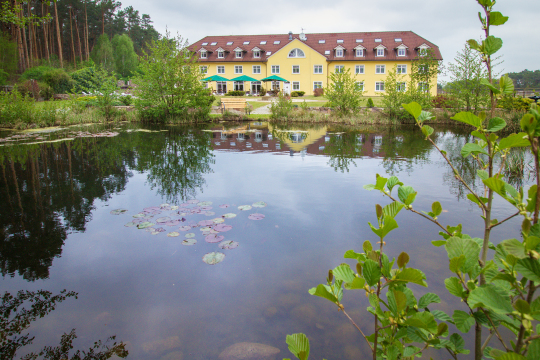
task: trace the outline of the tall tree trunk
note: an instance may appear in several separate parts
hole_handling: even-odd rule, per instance
[[[72,10],[70,6],[69,10],[70,22],[71,44],[72,48],[72,53],[74,65],[75,69],[77,69],[76,59],[74,43],[73,35],[72,22]]]
[[[77,36],[79,53],[81,63],[83,61],[84,61],[83,55],[82,53],[82,49],[80,37],[79,30],[79,23],[76,17],[75,22],[75,27]]]
[[[25,69],[30,67],[28,49],[28,45],[27,43],[26,30],[24,26],[22,28],[22,36],[24,52],[25,64]],[[24,18],[23,10],[21,6],[20,14],[22,20],[22,18]]]
[[[27,2],[27,6],[28,26],[28,35],[29,49],[28,53],[29,57],[29,67],[33,66],[34,59],[33,52],[33,46],[32,25],[32,21],[30,20],[32,15],[30,7],[30,2]]]
[[[85,40],[86,46],[86,60],[89,61],[89,52],[90,54],[89,45],[89,32],[87,14],[87,8],[86,1],[84,2],[85,8],[85,22],[86,36]]]
[[[58,46],[58,50],[60,65],[61,68],[63,68],[63,57],[62,52],[61,35],[59,23],[58,13],[57,8],[57,4],[55,0],[54,2],[55,14],[56,22],[57,36]]]
[[[15,33],[18,51],[19,58],[18,61],[19,72],[24,72],[25,68],[25,61],[23,41],[22,34],[22,27],[19,25],[15,25],[15,30],[14,28]],[[17,1],[15,1],[15,7],[19,8],[19,5]],[[18,12],[18,16],[20,17],[20,12]]]
[[[45,43],[44,47],[45,49],[45,55],[50,67],[50,55],[49,51],[48,34],[48,23],[45,23],[41,26],[43,26],[43,35]],[[45,16],[44,5],[42,2],[42,15]],[[48,6],[49,5],[45,6],[47,16],[49,13]]]

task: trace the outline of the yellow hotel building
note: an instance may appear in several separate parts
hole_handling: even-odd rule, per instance
[[[218,75],[230,80],[242,76],[246,76],[258,80],[274,75],[281,77],[289,82],[231,81],[214,82],[209,85],[220,94],[233,90],[241,90],[254,94],[258,93],[261,85],[267,90],[278,88],[288,93],[292,91],[305,91],[306,95],[312,95],[315,88],[327,86],[330,73],[348,68],[355,74],[359,86],[363,86],[366,96],[380,96],[384,91],[384,81],[387,74],[397,66],[397,71],[401,74],[410,74],[412,60],[416,58],[429,49],[436,60],[442,60],[439,47],[411,31],[396,31],[394,32],[378,32],[299,34],[250,35],[208,36],[191,45],[190,50],[196,52],[199,60],[201,71],[209,76]],[[430,89],[436,95],[436,78]]]

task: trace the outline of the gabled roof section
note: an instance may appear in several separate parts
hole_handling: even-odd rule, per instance
[[[232,51],[237,52],[235,51],[240,51],[245,52],[245,50],[239,47],[237,47]]]
[[[203,47],[203,48],[200,49],[199,52],[208,52],[208,50]]]
[[[220,47],[215,50],[217,52],[223,51],[227,51],[226,50]]]
[[[380,49],[387,49],[387,47],[382,44],[380,44],[372,49],[375,49],[373,50]]]
[[[251,51],[264,51],[258,47],[253,47],[255,48],[251,49]]]
[[[438,60],[443,60],[437,45],[411,31],[390,31],[388,32],[363,32],[341,33],[318,33],[306,34],[308,40],[300,41],[330,61],[335,59],[341,61],[359,61],[353,51],[346,51],[343,57],[336,58],[334,52],[325,56],[325,50],[332,49],[328,44],[336,44],[337,40],[343,39],[343,43],[337,44],[346,49],[354,49],[358,48],[371,49],[382,46],[386,49],[383,44],[396,44],[395,39],[399,38],[408,48],[417,49],[431,49],[433,56]],[[271,56],[290,43],[288,32],[283,34],[254,35],[208,36],[192,44],[189,48],[194,51],[201,48],[203,43],[211,44],[216,43],[220,45],[220,51],[233,52],[238,45],[248,41],[252,44],[260,44],[265,41],[264,50],[260,48],[261,58],[253,58],[253,51],[248,51],[243,58],[232,59],[229,55],[222,59],[217,59],[217,46],[203,46],[209,53],[207,59],[199,59],[200,62],[264,62]],[[392,51],[388,53],[383,60],[379,57],[377,58],[375,52],[368,51],[361,61],[370,61],[412,60],[418,56],[415,52],[409,51],[406,56],[398,57],[396,52]],[[299,41],[299,34],[293,34],[293,41]],[[224,45],[231,42],[237,45]],[[375,39],[381,39],[381,42],[375,42]],[[319,43],[319,40],[325,40],[325,43]],[[356,41],[361,38],[362,44]],[[274,44],[277,40],[280,44]]]
[[[339,45],[335,47],[334,50],[343,49],[341,50],[346,50],[346,48],[341,45]]]
[[[394,49],[408,49],[408,48],[405,44],[401,43],[401,44],[395,47]]]

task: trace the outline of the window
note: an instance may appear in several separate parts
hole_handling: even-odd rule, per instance
[[[356,49],[356,57],[363,57],[364,55],[363,49]]]
[[[384,56],[384,48],[377,48],[377,56],[380,57]]]
[[[272,43],[276,45],[280,44],[280,41],[275,41]]]
[[[217,66],[217,73],[220,74],[224,74],[225,72],[225,66]]]
[[[323,66],[321,65],[314,65],[314,74],[322,74],[323,72]]]
[[[395,38],[395,42],[402,42],[402,39],[400,38]]]
[[[202,46],[207,46],[208,44],[208,42],[204,42],[203,44],[202,42]]]
[[[355,68],[355,73],[358,74],[364,74],[365,72],[365,66],[363,65],[356,65]]]
[[[384,82],[376,82],[375,85],[375,91],[384,91]]]
[[[363,43],[363,39],[356,39],[356,43]]]
[[[212,42],[211,45],[213,46],[217,45],[217,42]]]
[[[267,41],[261,41],[260,44],[262,45],[266,45]]]
[[[406,90],[406,83],[404,82],[401,82],[397,83],[397,91],[400,92],[405,92]]]
[[[377,39],[376,37],[375,42],[380,43],[382,42],[382,39],[378,38]]]
[[[280,66],[278,65],[272,65],[271,68],[271,73],[274,74],[279,74],[280,72]]]
[[[319,40],[319,44],[324,44],[325,42],[325,40]]]
[[[300,73],[300,69],[299,65],[293,65],[292,68],[292,73],[294,74],[298,74]]]
[[[243,66],[235,65],[235,74],[242,74],[243,72]]]
[[[397,70],[396,70],[398,74],[406,74],[407,72],[407,65],[397,65]]]
[[[338,38],[337,43],[342,43],[345,41],[343,39],[339,39]]]
[[[418,73],[423,74],[427,74],[429,71],[429,66],[426,64],[422,64],[418,65]]]
[[[429,86],[428,84],[424,82],[420,82],[418,85],[418,90],[424,92],[428,92],[429,90]]]
[[[207,74],[208,70],[208,67],[206,66],[200,66],[200,70],[202,74]]]
[[[330,55],[330,50],[325,50],[325,55]]]
[[[244,41],[243,44],[245,45],[249,45],[250,42],[248,41]]]
[[[292,82],[292,89],[293,91],[297,91],[300,90],[300,82]]]
[[[324,83],[320,82],[313,82],[313,89],[322,88],[322,84]]]
[[[224,51],[218,51],[218,56],[216,57],[220,58],[224,58]]]
[[[237,58],[242,58],[242,51],[235,51],[236,57]]]
[[[364,91],[364,82],[356,82],[356,90],[359,91]]]
[[[292,50],[291,50],[288,55],[289,58],[304,57],[305,57],[305,55],[303,51],[300,49],[296,48]]]
[[[344,69],[344,66],[342,65],[336,65],[335,68],[335,73],[342,73]]]
[[[259,65],[253,65],[252,69],[252,73],[255,74],[260,74],[261,72],[261,66]]]
[[[233,44],[232,40],[231,42],[227,42],[227,45],[233,45]]]
[[[233,85],[234,83],[233,89],[236,91],[244,91],[244,82],[242,81],[234,81]]]
[[[406,54],[406,49],[404,48],[399,48],[398,51],[398,56],[405,56]]]
[[[422,56],[426,56],[427,54],[427,49],[425,48],[421,48],[419,51],[419,55]]]
[[[343,49],[336,49],[336,57],[343,57]]]
[[[260,52],[259,50],[255,50],[254,52],[253,50],[253,57],[256,58],[260,58]]]
[[[385,65],[376,65],[376,74],[385,74]]]
[[[205,51],[201,51],[200,54],[200,58],[202,59],[206,59],[207,57],[207,52]]]
[[[266,51],[266,56],[269,56],[273,53],[269,51],[267,53]]]

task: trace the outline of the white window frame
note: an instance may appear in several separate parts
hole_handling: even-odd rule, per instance
[[[292,74],[300,74],[300,65],[292,65]],[[295,69],[296,67],[297,71],[295,73]]]
[[[255,74],[261,74],[261,66],[259,65],[253,65],[252,68],[252,73]],[[255,70],[258,69],[258,72]]]
[[[336,49],[336,57],[344,57],[344,50],[342,49]]]
[[[363,93],[365,85],[364,81],[359,81],[361,82],[356,82],[356,88],[358,91],[362,91]]]
[[[364,49],[356,49],[355,56],[358,57],[364,57]]]
[[[256,58],[260,58],[260,52],[259,50],[255,50],[254,52],[253,50],[253,57]]]
[[[221,65],[220,67],[218,64],[217,69],[217,74],[225,74],[225,66]],[[220,71],[221,70],[223,71]]]
[[[289,58],[305,58],[305,53],[302,49],[296,48],[295,48],[291,50],[287,56]],[[300,51],[303,55],[299,56],[298,52]],[[292,54],[294,51],[294,53],[291,57],[291,52]]]
[[[385,65],[376,65],[376,69],[375,73],[378,74],[384,74],[386,73],[386,69]]]
[[[201,51],[200,54],[200,58],[203,59],[207,59],[207,52],[205,51]]]
[[[321,81],[314,81],[313,84],[313,90],[315,90],[317,88],[322,88],[323,86],[323,82]]]
[[[236,65],[234,66],[235,72],[235,74],[243,74],[243,66],[241,65]]]
[[[375,91],[378,92],[382,92],[386,91],[384,89],[384,82],[375,82]]]
[[[377,55],[375,56],[379,57],[383,57],[385,56],[384,52],[384,48],[377,48]]]
[[[300,82],[298,81],[294,81],[296,82],[292,82],[292,90],[295,91],[299,91],[300,89]],[[295,87],[296,85],[296,89]]]
[[[244,91],[244,81],[234,81],[233,84],[233,90],[238,91]],[[242,89],[237,89],[241,86]]]
[[[344,65],[335,65],[335,73],[340,73],[344,71]]]
[[[313,72],[315,74],[323,74],[323,65],[314,65]],[[320,69],[320,72],[317,72],[317,69]]]
[[[203,66],[205,65],[201,66],[200,67],[201,74],[207,74],[208,72],[208,66]]]
[[[224,58],[224,51],[218,51],[217,53],[217,57],[221,59],[222,58]]]
[[[238,58],[242,58],[242,51],[235,51],[235,57]]]
[[[398,74],[407,74],[407,65],[405,65],[399,64],[401,65],[397,65],[396,72]]]
[[[355,68],[355,74],[365,74],[365,65],[356,65]]]
[[[280,65],[271,65],[271,73],[274,74],[280,74]]]
[[[397,55],[401,57],[407,56],[406,55],[406,49],[404,48],[398,48],[398,50]]]

